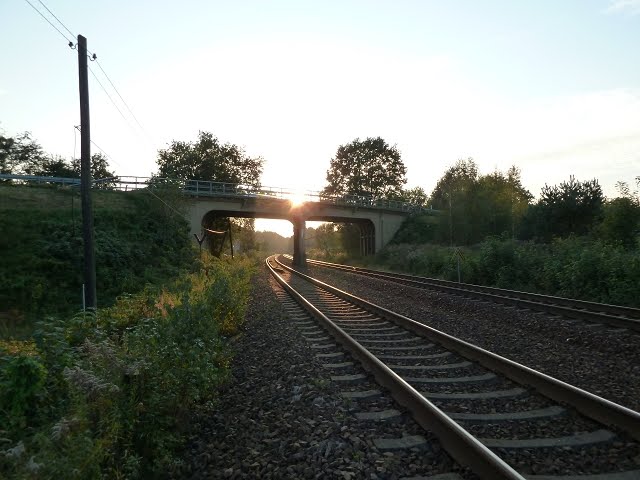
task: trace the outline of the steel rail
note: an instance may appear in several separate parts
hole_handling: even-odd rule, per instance
[[[445,348],[455,351],[464,357],[474,360],[491,370],[499,372],[518,383],[531,386],[543,394],[557,402],[570,404],[586,416],[606,425],[615,427],[627,433],[635,439],[640,441],[640,413],[615,403],[545,374],[503,357],[428,326],[357,297],[296,270],[276,260],[280,266],[316,285],[332,293],[388,320],[400,325],[418,335],[440,344]]]
[[[640,331],[640,309],[628,307],[544,295],[455,282],[437,279],[349,266],[308,259],[308,264],[321,266],[391,281],[420,288],[436,289],[443,292],[510,305],[519,308],[541,311],[577,319],[605,323],[609,325],[636,331]]]
[[[286,282],[270,263],[272,259],[285,269],[297,273],[293,269],[278,262],[275,255],[266,260],[267,267],[279,283],[303,308],[323,325],[343,347],[362,363],[365,369],[371,372],[378,383],[388,389],[395,400],[410,411],[415,420],[424,428],[436,435],[446,451],[458,462],[468,467],[482,478],[489,480],[525,480],[521,475],[465,430],[362,346],[320,311],[304,297]]]

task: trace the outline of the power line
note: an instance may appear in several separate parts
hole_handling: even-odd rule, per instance
[[[91,59],[97,62],[100,69],[122,101],[122,102],[138,125],[140,127],[140,131],[136,130],[132,125],[126,116],[118,106],[103,84],[99,79],[91,67],[89,67],[89,70],[104,92],[130,129],[138,135],[143,132],[152,146],[153,146],[153,141],[150,136],[135,116],[132,111],[115,86],[99,63],[95,56]]]
[[[106,158],[110,161],[114,163],[118,166],[122,168],[124,168],[122,165],[115,160],[104,150],[91,139],[90,141],[92,145],[102,152]],[[74,129],[80,132],[81,130],[80,126],[74,126]],[[74,160],[75,158],[75,142],[74,144]]]
[[[121,168],[125,168],[123,166],[116,161],[109,155],[100,147],[92,140],[91,139],[91,143],[107,157],[107,159],[111,161]]]
[[[75,43],[72,41],[57,27],[39,10],[28,0],[25,0],[33,9],[63,37],[69,44],[71,46]],[[73,35],[72,33],[72,37],[74,37]]]
[[[61,21],[58,18],[41,0],[38,0],[39,3],[55,18],[58,22],[72,37],[72,38],[76,38],[77,36],[67,28],[65,24]]]
[[[42,0],[37,1],[71,36],[71,40],[29,0],[25,0],[31,7],[38,14],[68,42],[69,47],[75,48],[75,42],[76,36],[53,12]],[[140,129],[145,135],[149,141],[153,142],[151,138],[120,93],[111,79],[108,75],[105,70],[97,60],[97,55],[87,49],[89,60],[95,61],[101,71],[126,108],[126,109]],[[135,131],[131,123],[97,76],[93,70],[89,67],[91,73],[129,128]],[[97,148],[108,157],[106,153],[92,141]],[[75,136],[74,138],[74,158],[75,154]]]
[[[101,65],[97,60],[97,55],[87,50],[88,51],[90,60],[95,61],[106,78],[140,128],[144,131],[144,129],[134,114]],[[32,4],[30,0],[24,0],[46,21],[64,38],[69,42],[69,46],[73,46],[75,41],[72,41],[38,9]],[[98,83],[120,114],[131,128],[131,125],[123,113],[91,68],[88,68]],[[71,36],[75,40],[76,36],[47,6],[42,0],[37,0],[46,10]]]
[[[102,89],[116,109],[120,114],[130,128],[133,128],[123,113],[117,105],[111,96],[90,67],[89,66],[89,70]]]
[[[179,211],[174,207],[166,202],[152,191],[152,188],[147,188],[143,190],[145,190],[150,193],[150,194],[156,198],[166,206],[172,210],[180,216],[184,218],[184,213]]]
[[[127,109],[142,131],[146,133],[145,130],[124,99],[101,65],[99,61],[96,58],[96,63],[111,85],[121,100],[124,105]]]

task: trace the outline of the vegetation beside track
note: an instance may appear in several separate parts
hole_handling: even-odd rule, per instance
[[[640,249],[626,249],[619,245],[582,237],[559,238],[548,244],[519,241],[507,238],[491,237],[476,245],[461,248],[460,273],[463,282],[613,304],[640,307]],[[425,276],[458,281],[457,267],[458,259],[454,249],[440,245],[403,243],[389,245],[374,257],[362,259],[368,266]]]
[[[32,342],[3,342],[0,346],[0,457],[0,475],[15,478],[153,478],[165,476],[180,463],[178,455],[188,429],[191,410],[214,401],[216,389],[228,375],[229,352],[223,338],[236,334],[243,321],[255,261],[237,258],[231,262],[206,257],[192,273],[187,273],[162,288],[148,286],[140,293],[119,298],[113,306],[99,310],[96,314],[80,313],[65,319],[39,321]]]
[[[69,187],[15,185],[0,182],[0,220],[6,233],[0,239],[3,258],[0,268],[0,478],[165,478],[178,467],[193,411],[215,403],[218,387],[228,376],[230,352],[225,339],[237,333],[243,321],[255,260],[237,257],[232,262],[206,257],[197,258],[186,220],[180,215],[182,195],[170,189],[124,192],[102,189],[92,190],[96,247],[98,312],[82,313],[82,227],[79,191]]]
[[[0,239],[0,250],[4,253],[0,270],[0,337],[30,334],[33,321],[49,315],[68,315],[82,308],[82,228],[79,192],[72,188],[8,185],[0,185],[0,222],[5,233]],[[96,249],[98,306],[111,306],[119,294],[140,292],[147,284],[159,284],[190,268],[193,257],[192,243],[188,237],[187,222],[164,203],[146,191],[125,192],[104,190],[93,190]],[[169,190],[160,193],[165,202],[174,205],[180,198]]]

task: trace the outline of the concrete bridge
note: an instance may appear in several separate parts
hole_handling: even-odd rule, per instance
[[[303,265],[305,258],[305,221],[321,221],[357,224],[360,228],[360,248],[363,255],[374,254],[391,240],[404,220],[414,211],[439,212],[403,202],[362,195],[328,196],[319,192],[294,190],[288,189],[196,180],[182,180],[141,177],[115,177],[93,181],[98,187],[122,190],[135,190],[170,185],[177,187],[189,197],[186,215],[189,220],[191,233],[199,236],[203,233],[205,225],[215,218],[225,217],[258,218],[288,220],[293,224],[294,238],[294,263]],[[48,177],[32,177],[17,175],[0,175],[0,178],[12,179],[29,182],[68,184],[74,186],[79,185],[79,179],[72,179]]]
[[[215,218],[226,217],[259,218],[287,220],[292,223],[294,235],[294,264],[303,264],[306,258],[304,233],[306,221],[323,221],[339,223],[353,223],[360,227],[360,248],[363,255],[373,254],[387,244],[393,237],[405,219],[420,207],[406,203],[367,196],[352,196],[329,197],[318,192],[299,192],[280,188],[251,186],[202,181],[187,181],[183,188],[184,193],[190,196],[188,213],[192,234],[200,235],[205,225]]]
[[[204,225],[213,218],[226,217],[261,218],[287,220],[292,223],[294,235],[294,261],[297,265],[305,262],[305,243],[304,234],[306,221],[321,221],[357,224],[360,228],[360,243],[361,253],[365,255],[373,254],[389,242],[410,212],[370,207],[337,205],[321,202],[307,202],[298,204],[290,200],[273,198],[193,197],[189,203],[188,213],[192,234],[201,235]]]

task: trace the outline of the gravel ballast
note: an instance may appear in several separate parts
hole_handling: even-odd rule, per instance
[[[481,347],[632,409],[640,411],[640,335],[627,331],[611,331],[607,328],[585,327],[586,323],[570,321],[547,315],[464,298],[424,289],[420,289],[387,281],[311,266],[307,268],[309,274],[360,297]]]
[[[524,473],[561,475],[572,474],[594,474],[620,471],[633,472],[640,475],[640,451],[638,445],[620,432],[613,434],[600,425],[570,411],[558,417],[532,421],[522,420],[469,422],[461,419],[466,429],[488,446],[493,447],[504,460]],[[513,357],[498,350],[495,345],[512,347],[511,351],[518,351],[521,357],[515,361],[545,371],[532,363],[542,343],[539,331],[532,348],[528,332],[531,322],[517,323],[519,313],[542,321],[556,321],[566,328],[569,322],[491,304],[486,304],[405,286],[386,281],[312,267],[307,273],[328,283],[384,307],[508,357]],[[608,335],[625,335],[622,340],[635,339],[636,335],[625,332],[613,332],[596,328],[583,328],[589,333],[596,332]],[[483,408],[502,412],[500,403],[489,399]],[[578,371],[579,378],[564,380],[590,390],[581,380],[582,374]],[[410,383],[432,381],[433,373],[429,372],[427,380],[404,378]],[[561,352],[568,362],[572,362],[571,347]],[[476,401],[467,403],[471,412],[476,412]],[[598,372],[604,380],[610,374],[605,369]],[[463,411],[466,402],[459,402],[456,406]],[[445,402],[437,402],[446,410]],[[552,336],[547,344],[553,346]]]
[[[455,472],[469,479],[476,478],[450,460],[431,433],[424,431],[385,394],[364,400],[355,400],[341,395],[347,391],[362,391],[379,389],[357,364],[328,368],[322,364],[339,364],[353,361],[347,354],[339,355],[339,347],[313,348],[333,342],[305,340],[301,332],[309,329],[308,321],[287,313],[273,291],[274,280],[270,279],[265,268],[261,268],[256,277],[243,332],[232,342],[235,354],[231,366],[231,380],[219,393],[216,405],[198,414],[185,457],[181,478],[278,478],[397,479],[411,477],[428,477],[432,475]],[[400,412],[386,421],[359,420],[357,413],[373,411],[384,412],[393,410]],[[331,377],[359,374],[365,378],[355,383],[334,381]],[[405,449],[388,448],[383,440],[404,438]],[[428,443],[422,446],[416,437],[424,437]],[[324,337],[324,332],[305,336]],[[337,355],[317,358],[318,354]]]

